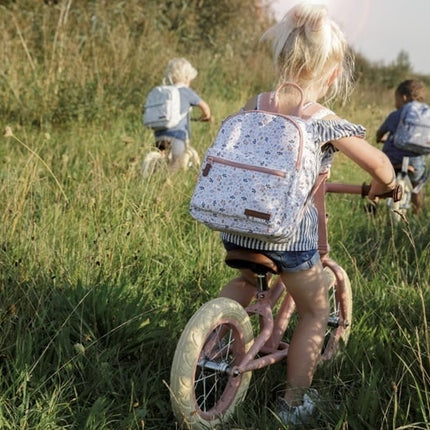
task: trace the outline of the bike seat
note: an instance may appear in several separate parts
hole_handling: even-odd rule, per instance
[[[274,274],[278,274],[280,272],[275,262],[265,255],[252,250],[244,249],[235,249],[227,251],[225,261],[227,265],[233,268],[240,269],[248,269],[252,270],[255,274],[265,274],[269,272]]]

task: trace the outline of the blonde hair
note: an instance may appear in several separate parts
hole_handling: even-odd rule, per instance
[[[180,57],[171,59],[168,63],[164,73],[164,77],[170,84],[184,83],[192,81],[197,75],[197,70],[193,67],[189,61],[184,58]]]
[[[332,76],[335,78],[328,92],[329,96],[334,97],[343,92],[346,98],[352,80],[353,60],[347,48],[347,42],[342,32],[336,23],[329,18],[327,8],[322,5],[308,4],[302,3],[290,9],[280,22],[267,30],[262,36],[262,40],[270,40],[272,45],[274,61],[278,71],[280,84],[287,81],[292,81],[299,85],[302,89],[324,87]]]

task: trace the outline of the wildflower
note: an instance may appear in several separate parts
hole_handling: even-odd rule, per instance
[[[11,137],[13,136],[13,132],[11,127],[10,126],[6,126],[4,130],[4,137]]]
[[[77,354],[81,355],[85,355],[85,351],[86,351],[84,346],[80,343],[76,343],[74,346],[74,348]]]

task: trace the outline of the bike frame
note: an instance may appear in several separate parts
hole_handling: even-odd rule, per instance
[[[281,340],[288,326],[295,307],[291,305],[292,297],[287,293],[275,317],[273,311],[274,306],[279,300],[286,289],[279,276],[270,288],[266,290],[259,288],[257,293],[255,302],[246,308],[248,315],[258,315],[260,319],[260,331],[253,344],[240,363],[231,369],[232,375],[236,376],[245,372],[263,368],[286,358],[288,354],[288,344]],[[344,291],[344,273],[341,267],[329,257],[329,249],[327,230],[327,218],[325,202],[325,196],[327,192],[367,195],[370,187],[365,185],[361,186],[344,184],[326,183],[327,174],[319,179],[319,185],[314,193],[315,204],[318,210],[319,226],[319,242],[318,246],[323,266],[329,268],[333,273],[338,286],[337,290]],[[339,320],[331,323],[340,324],[346,328],[351,322]],[[346,315],[346,309],[341,309],[341,315]],[[341,307],[345,300],[339,300]],[[256,359],[258,354],[264,354]]]
[[[289,344],[282,340],[295,310],[295,304],[291,295],[285,292],[286,288],[279,275],[269,286],[270,274],[278,274],[277,264],[257,251],[239,250],[228,251],[226,261],[231,267],[253,270],[257,277],[257,289],[256,300],[245,309],[236,301],[225,297],[218,297],[203,305],[188,322],[179,340],[173,360],[171,374],[172,404],[175,415],[180,422],[189,424],[189,429],[212,428],[224,422],[233,412],[236,405],[246,394],[253,371],[281,361],[287,357]],[[352,293],[347,273],[329,257],[329,245],[327,239],[327,221],[325,203],[326,192],[357,194],[366,195],[370,187],[366,186],[326,183],[327,175],[320,175],[312,193],[319,215],[319,250],[324,268],[323,276],[329,292],[330,314],[319,361],[331,359],[340,346],[342,341],[347,342],[352,314]],[[249,315],[253,315],[260,321],[259,332],[255,334]],[[391,193],[387,197],[397,198]]]

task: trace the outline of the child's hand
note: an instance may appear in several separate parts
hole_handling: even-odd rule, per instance
[[[213,123],[214,121],[214,120],[213,116],[208,117],[203,115],[198,119],[201,122],[209,122]]]
[[[396,181],[392,181],[390,184],[386,185],[387,184],[382,184],[374,179],[373,179],[370,185],[370,190],[368,196],[370,200],[376,200],[377,196],[380,196],[391,191],[395,188],[396,184]]]

